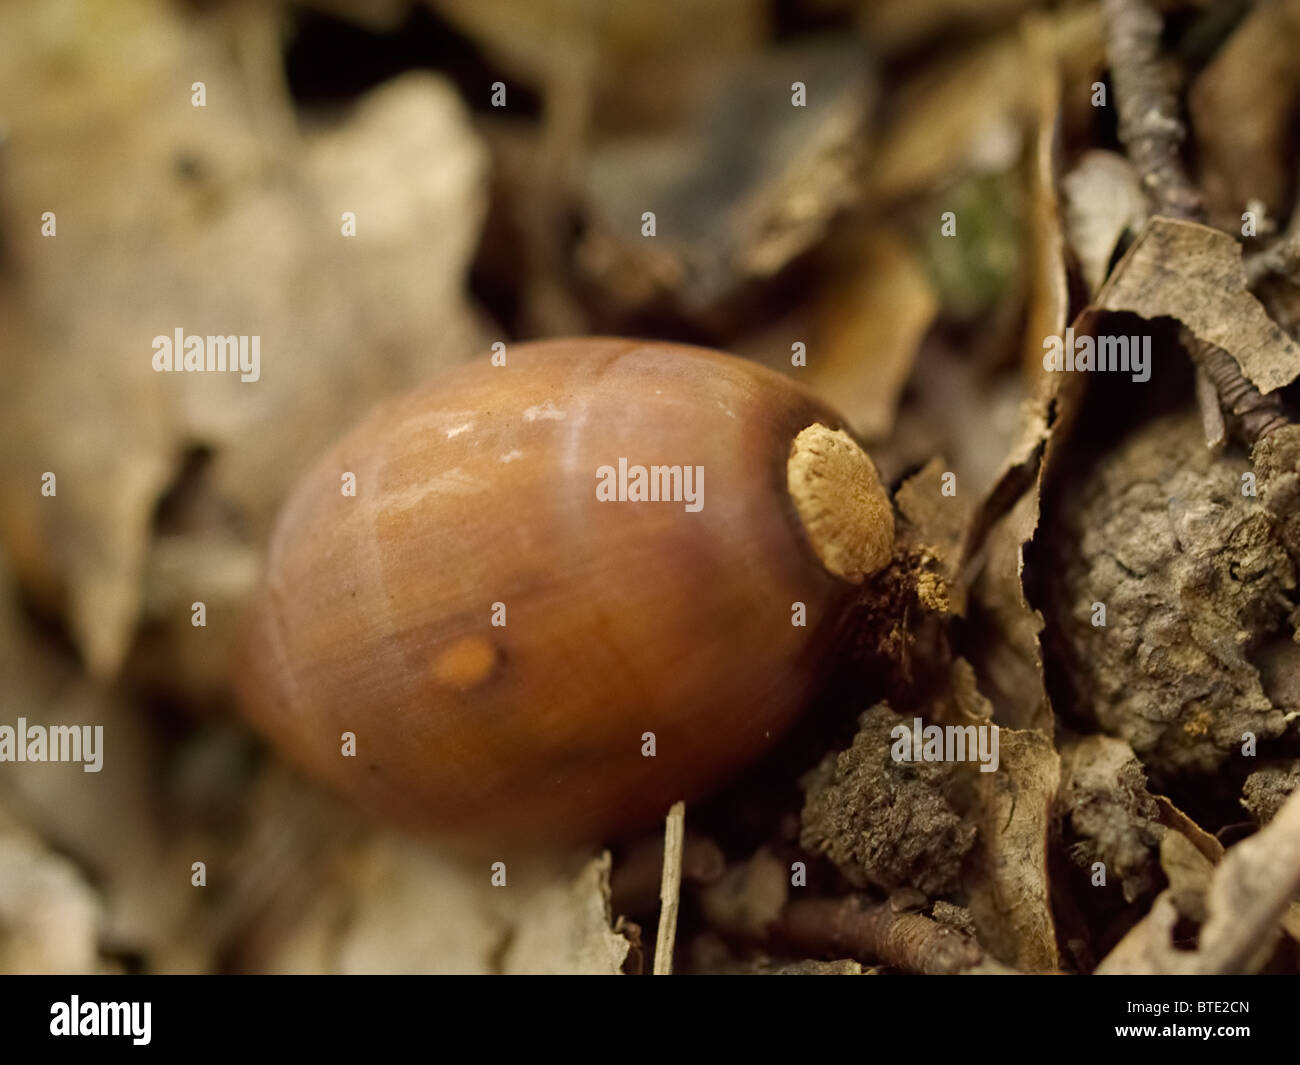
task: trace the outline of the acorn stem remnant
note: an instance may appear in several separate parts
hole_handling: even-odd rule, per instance
[[[855,585],[883,567],[892,556],[894,536],[893,508],[872,461],[847,433],[816,423],[803,429],[793,441],[787,467],[787,488],[813,548],[826,570],[836,576]]]

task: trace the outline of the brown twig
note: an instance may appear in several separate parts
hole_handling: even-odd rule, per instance
[[[810,955],[853,958],[865,961],[877,960],[909,972],[927,974],[952,974],[969,970],[984,961],[984,953],[976,941],[953,928],[918,913],[898,910],[889,903],[873,904],[856,895],[838,899],[809,899],[790,903],[768,930],[771,936],[785,945]]]
[[[1105,0],[1104,6],[1107,28],[1107,53],[1119,114],[1119,135],[1158,214],[1189,220],[1203,220],[1204,210],[1202,198],[1184,168],[1180,155],[1187,129],[1179,117],[1178,97],[1160,52],[1161,16],[1147,0]]]
[[[1244,378],[1236,361],[1230,354],[1214,345],[1201,342],[1185,328],[1180,331],[1183,344],[1191,351],[1200,369],[1213,385],[1222,408],[1237,418],[1240,436],[1252,446],[1279,428],[1289,423],[1276,393],[1262,394]]]
[[[1160,52],[1162,17],[1148,0],[1103,0],[1107,31],[1107,53],[1119,114],[1119,137],[1139,173],[1155,214],[1199,222],[1206,220],[1203,199],[1189,176],[1180,155],[1187,130],[1179,115],[1178,95],[1167,64]],[[1236,415],[1238,436],[1250,447],[1288,421],[1276,396],[1264,396],[1247,380],[1231,355],[1183,330],[1183,343],[1196,365],[1215,386],[1221,408]],[[1215,419],[1203,409],[1203,420],[1211,426]]]

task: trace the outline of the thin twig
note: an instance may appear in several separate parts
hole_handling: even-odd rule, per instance
[[[685,831],[684,822],[685,804],[679,801],[673,805],[667,816],[665,827],[664,861],[660,892],[661,908],[653,966],[653,975],[671,975],[672,968],[682,875],[682,855]]]
[[[1107,29],[1107,53],[1119,114],[1119,135],[1151,199],[1155,213],[1188,220],[1203,220],[1204,210],[1202,198],[1184,168],[1180,154],[1187,130],[1179,115],[1178,97],[1160,51],[1162,16],[1145,0],[1104,0]]]
[[[1148,0],[1104,0],[1107,34],[1107,53],[1119,114],[1119,137],[1140,175],[1155,214],[1204,223],[1205,211],[1202,197],[1188,175],[1180,154],[1187,130],[1180,117],[1178,95],[1159,46],[1163,19]],[[1232,355],[1183,331],[1183,343],[1193,361],[1214,385],[1222,409],[1238,415],[1237,430],[1242,440],[1250,447],[1288,421],[1276,396],[1264,396],[1246,379]],[[1204,423],[1213,427],[1214,417],[1204,409],[1204,393],[1198,393]]]
[[[790,903],[769,930],[771,936],[787,946],[807,954],[881,961],[905,971],[926,974],[956,974],[973,968],[984,961],[984,953],[975,939],[919,913],[900,910],[889,903],[873,904],[856,895],[838,899],[809,899]]]
[[[1262,394],[1244,378],[1236,361],[1230,354],[1214,345],[1201,343],[1185,328],[1180,331],[1183,343],[1193,354],[1201,370],[1214,386],[1222,408],[1237,418],[1241,436],[1252,445],[1289,422],[1276,393]]]

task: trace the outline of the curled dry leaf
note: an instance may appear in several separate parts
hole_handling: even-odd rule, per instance
[[[881,227],[861,236],[852,258],[815,297],[808,365],[799,379],[846,414],[858,434],[868,441],[885,438],[892,428],[902,391],[912,370],[922,339],[934,320],[939,307],[933,285],[913,247],[899,231]]]
[[[1181,860],[1177,887],[1160,895],[1148,916],[1135,926],[1097,968],[1098,973],[1195,974],[1227,974],[1257,972],[1269,961],[1285,921],[1294,925],[1292,898],[1300,888],[1300,795],[1292,795],[1269,825],[1229,850],[1204,887],[1201,872],[1204,868],[1181,843],[1170,844]],[[1185,902],[1202,887],[1205,917],[1195,950],[1180,950],[1171,939],[1179,913],[1176,899]]]
[[[1231,236],[1197,223],[1155,216],[1140,233],[1095,300],[1097,307],[1115,311],[1130,311],[1148,319],[1171,317],[1183,323],[1198,339],[1228,351],[1254,386],[1265,394],[1288,384],[1300,373],[1300,346],[1282,331],[1248,288],[1239,245]]]
[[[1097,293],[1110,273],[1110,262],[1125,233],[1139,231],[1147,217],[1146,197],[1135,169],[1125,156],[1110,151],[1093,150],[1085,153],[1061,182],[1065,201],[1066,230],[1090,293]]]
[[[609,879],[611,860],[607,852],[587,862],[578,874],[539,886],[519,904],[509,906],[515,930],[502,961],[502,971],[508,974],[557,974],[620,975],[631,948],[627,934],[612,920]]]
[[[948,464],[941,458],[935,458],[901,485],[895,495],[895,505],[906,520],[900,530],[900,541],[919,551],[914,570],[918,600],[928,609],[958,616],[965,610],[965,584],[959,579],[961,547],[971,519],[971,509],[964,497],[944,495],[941,487]]]
[[[241,966],[253,971],[316,973],[555,974],[621,974],[632,950],[631,929],[611,918],[608,884],[609,854],[582,863],[566,858],[546,862],[506,863],[504,886],[493,886],[489,864],[466,861],[392,832],[335,835],[311,866],[315,883],[311,890],[268,911],[242,940],[254,949],[240,958]]]

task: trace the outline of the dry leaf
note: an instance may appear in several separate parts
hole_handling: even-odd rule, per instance
[[[1245,376],[1264,394],[1285,386],[1300,373],[1300,347],[1271,320],[1262,304],[1248,290],[1238,242],[1216,229],[1190,222],[1156,216],[1138,236],[1097,297],[1094,306],[1115,311],[1131,311],[1147,319],[1169,316],[1185,324],[1197,338],[1232,353]]]
[[[869,99],[866,61],[857,43],[834,42],[785,49],[720,70],[709,90],[694,101],[681,129],[668,134],[615,141],[595,149],[586,162],[583,181],[589,226],[577,253],[585,274],[628,309],[669,299],[691,313],[705,310],[732,296],[748,281],[769,278],[824,237],[832,219],[858,197],[857,177]],[[806,106],[791,106],[792,83],[805,82]],[[654,239],[643,233],[646,211],[654,213]]]
[[[1275,0],[1253,5],[1229,39],[1197,77],[1187,97],[1197,144],[1198,173],[1213,220],[1224,228],[1236,231],[1251,200],[1262,202],[1272,218],[1282,217],[1288,206],[1286,200],[1295,169],[1287,151],[1297,103],[1300,99],[1300,67],[1295,58],[1300,49],[1300,1]]]
[[[1067,232],[1090,293],[1096,294],[1110,273],[1110,262],[1124,234],[1129,231],[1137,232],[1147,219],[1146,197],[1135,169],[1125,156],[1103,150],[1093,150],[1085,153],[1061,183],[1065,199]]]
[[[933,322],[939,306],[932,283],[916,253],[901,233],[889,228],[872,229],[857,241],[853,261],[835,272],[829,284],[818,291],[814,306],[806,376],[795,370],[801,381],[846,414],[857,433],[868,441],[886,437],[892,427],[900,397],[913,367],[921,340]]]
[[[20,288],[10,298],[25,316],[28,342],[4,351],[4,419],[16,432],[0,468],[4,534],[37,583],[54,573],[66,596],[70,628],[93,674],[112,676],[128,650],[139,617],[155,507],[194,447],[211,450],[207,484],[247,542],[260,546],[284,491],[300,469],[374,400],[475,353],[484,337],[464,295],[465,277],[483,213],[486,155],[453,88],[433,75],[409,75],[374,90],[340,125],[287,140],[269,140],[267,113],[286,106],[235,65],[217,33],[158,0],[61,0],[39,10],[11,4],[0,9],[0,97],[23,102],[9,109],[3,209]],[[260,337],[260,378],[246,383],[237,375],[155,373],[152,337],[185,334]],[[208,107],[190,105],[195,71],[206,77]],[[47,238],[30,222],[53,210],[58,234]],[[58,475],[57,497],[39,496],[43,471]],[[170,603],[171,616],[188,631],[189,601]],[[341,236],[343,211],[357,213],[357,237]],[[208,632],[193,630],[216,660],[222,658]]]
[[[868,174],[872,199],[885,202],[931,190],[970,169],[1005,169],[1018,156],[1022,139],[1020,127],[1026,105],[1022,66],[1025,59],[1023,45],[1017,33],[1009,33],[954,57],[944,57],[899,91],[893,120],[882,133]]]
[[[1021,971],[1049,971],[1058,968],[1055,928],[1050,902],[1047,869],[1047,848],[1052,806],[1060,782],[1060,760],[1049,738],[1038,732],[1001,728],[1000,734],[1000,766],[996,773],[979,774],[977,801],[972,813],[980,827],[974,871],[967,886],[971,914],[979,931],[979,940],[1001,961]]]
[[[515,917],[515,930],[502,962],[503,973],[511,974],[562,974],[619,975],[630,950],[628,938],[614,929],[611,912],[609,878],[611,861],[608,851],[587,863],[577,877],[544,886],[523,901],[522,905],[510,907]]]
[[[101,913],[100,902],[78,869],[70,861],[47,850],[36,838],[7,820],[0,807],[0,943],[0,973],[26,975],[81,974],[106,971],[98,956],[97,939]]]
[[[1178,950],[1171,938],[1179,912],[1171,890],[1158,897],[1152,911],[1132,929],[1099,966],[1098,973],[1225,974],[1258,972],[1268,962],[1285,920],[1289,926],[1295,923],[1293,896],[1300,890],[1300,795],[1293,795],[1270,824],[1230,849],[1214,871],[1204,892],[1206,916],[1195,950]],[[1192,862],[1184,846],[1174,844],[1186,858],[1184,865]]]

